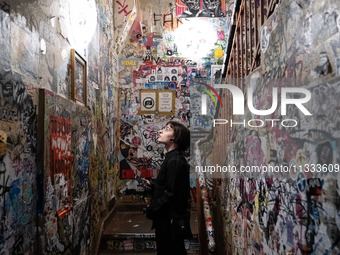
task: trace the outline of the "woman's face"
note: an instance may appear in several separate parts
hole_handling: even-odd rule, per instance
[[[160,143],[167,144],[171,143],[174,138],[174,131],[169,124],[164,128],[159,131],[159,135],[158,142]]]

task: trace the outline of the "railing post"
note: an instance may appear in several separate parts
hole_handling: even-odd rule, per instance
[[[249,47],[248,40],[248,31],[247,14],[247,0],[244,0],[244,20],[245,36],[245,76],[249,75],[248,74],[248,45]]]
[[[255,51],[254,59],[255,60],[257,52],[256,51],[257,50],[256,47],[258,40],[259,42],[258,35],[258,16],[257,11],[256,0],[254,0],[254,12],[255,10],[254,21],[255,21],[254,26],[255,39],[254,44],[255,49],[254,53]]]
[[[240,52],[241,62],[240,78],[244,76],[244,47],[243,43],[244,37],[243,20],[244,10],[244,6],[245,0],[243,0],[240,9]],[[242,85],[241,83],[240,88]]]
[[[264,0],[260,0],[260,12],[261,22],[261,26],[264,22]]]
[[[251,73],[252,69],[253,52],[253,24],[252,20],[253,22],[252,15],[252,0],[249,0],[249,35],[250,39],[249,37],[250,45],[250,60],[249,65],[250,63],[250,70],[249,70]]]

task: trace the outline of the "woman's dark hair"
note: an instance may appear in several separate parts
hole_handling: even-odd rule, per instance
[[[166,125],[170,125],[170,126],[174,131],[174,137],[173,141],[176,145],[177,143],[177,148],[182,151],[184,151],[188,149],[190,145],[190,131],[186,126],[179,122],[175,121],[171,120],[173,121],[169,121]]]

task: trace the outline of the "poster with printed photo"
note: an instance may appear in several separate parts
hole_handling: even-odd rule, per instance
[[[141,105],[140,112],[142,114],[153,113],[156,111],[157,107],[156,102],[157,104],[156,98],[157,100],[157,90],[149,89],[145,89],[147,90],[140,90],[140,101]]]
[[[223,66],[221,65],[212,65],[211,68],[211,85],[220,84],[222,79],[222,72]]]

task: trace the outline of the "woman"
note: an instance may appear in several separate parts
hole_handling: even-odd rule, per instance
[[[175,255],[187,254],[184,245],[184,237],[177,231],[178,227],[178,219],[186,218],[186,226],[189,230],[190,201],[189,166],[184,156],[184,151],[190,147],[190,133],[189,129],[179,122],[173,121],[169,121],[163,129],[159,133],[158,141],[164,145],[167,152],[165,159],[158,174],[156,181],[152,183],[153,193],[151,203],[146,212],[148,218],[153,219],[153,227],[155,230],[158,255]]]

